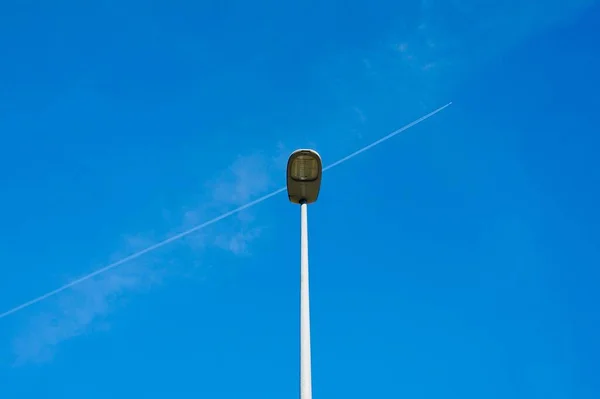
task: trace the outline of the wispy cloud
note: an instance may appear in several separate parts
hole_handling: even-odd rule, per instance
[[[129,293],[145,291],[162,281],[163,273],[155,259],[150,258],[140,262],[133,262],[120,269],[113,272],[104,274],[75,286],[58,297],[50,310],[45,310],[31,317],[24,328],[13,342],[13,349],[15,357],[14,365],[22,365],[26,363],[41,363],[52,359],[60,344],[66,340],[97,330],[107,330],[111,327],[105,317],[116,308],[116,303],[122,301]],[[144,237],[126,237],[125,245],[128,249],[134,251],[149,244]]]
[[[228,234],[220,234],[215,237],[214,244],[220,248],[228,251],[235,255],[249,255],[249,246],[252,241],[259,237],[262,230],[262,228],[258,227],[257,228],[243,229],[243,230],[232,235]]]
[[[264,194],[274,187],[274,181],[283,182],[283,173],[278,180],[276,174],[281,171],[281,162],[289,156],[284,145],[280,141],[274,154],[268,156],[263,153],[257,153],[246,156],[239,156],[231,166],[214,180],[208,183],[207,187],[212,194],[213,202],[216,206],[240,206]],[[250,243],[258,238],[265,226],[256,226],[253,211],[243,211],[236,215],[235,231],[219,233],[214,238],[212,244],[237,256],[248,255]]]
[[[90,279],[61,293],[49,308],[31,317],[13,341],[14,365],[49,362],[64,341],[96,331],[110,331],[109,315],[134,294],[146,291],[164,282],[167,273],[164,265],[169,263],[169,258],[154,255],[145,257]],[[202,223],[209,215],[244,204],[272,188],[276,175],[281,172],[280,165],[285,147],[280,142],[272,155],[257,153],[238,157],[227,170],[218,173],[214,179],[206,183],[207,201],[201,205],[183,210],[178,225],[172,230],[180,230]],[[224,225],[209,237],[204,230],[187,236],[183,242],[190,250],[197,251],[212,247],[227,251],[235,256],[249,256],[251,243],[259,237],[265,226],[255,226],[255,215],[249,210],[237,214],[231,229]],[[149,233],[123,237],[123,250],[113,256],[118,259],[150,246],[157,241]],[[174,212],[164,212],[164,216],[172,222]]]
[[[421,71],[426,72],[432,70],[440,64],[444,64],[452,61],[448,58],[440,57],[436,52],[436,44],[431,36],[429,31],[425,25],[421,25],[412,35],[404,41],[394,44],[393,47],[400,56],[404,65],[405,66],[417,72]]]
[[[355,106],[355,107],[352,108],[358,119],[361,124],[365,124],[367,122],[367,118],[364,112],[361,108]]]
[[[423,72],[427,79],[436,74],[458,68],[463,69],[497,56],[516,44],[549,27],[577,15],[593,4],[595,0],[578,0],[567,2],[558,0],[545,2],[541,4],[530,2],[456,1],[444,1],[422,0],[419,23],[415,29],[408,33],[404,32],[402,37],[391,38],[392,47],[400,56],[404,65],[414,69],[416,73]]]
[[[272,183],[271,176],[269,172],[270,166],[267,157],[260,153],[247,156],[239,156],[228,169],[220,174],[212,181],[207,183],[207,187],[212,194],[213,200],[216,204],[231,205],[240,205],[248,201],[255,196],[265,192],[269,189]]]

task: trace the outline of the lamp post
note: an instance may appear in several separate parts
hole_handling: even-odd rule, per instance
[[[316,201],[320,190],[322,170],[322,164],[320,156],[315,150],[301,149],[295,151],[290,155],[287,166],[287,191],[290,202],[300,205],[301,211],[301,307],[300,311],[301,315],[300,323],[301,327],[300,336],[301,363],[300,372],[300,399],[312,399],[311,357],[310,338],[309,278],[308,261],[308,228],[307,205]]]

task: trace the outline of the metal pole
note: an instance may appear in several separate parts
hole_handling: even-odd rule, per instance
[[[301,346],[301,370],[300,381],[301,379],[300,396],[301,399],[312,399],[311,357],[310,338],[310,321],[309,298],[309,280],[308,257],[308,228],[307,205],[304,201],[301,205]]]

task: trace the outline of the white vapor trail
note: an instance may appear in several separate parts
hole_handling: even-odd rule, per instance
[[[31,306],[96,276],[102,274],[123,264],[155,250],[200,230],[228,217],[260,203],[287,190],[285,186],[270,193],[237,208],[187,230],[166,239],[121,259],[84,276],[70,282],[60,287],[19,305],[11,309],[0,314],[0,319],[4,318],[21,310]],[[423,116],[380,139],[323,168],[323,172],[337,166],[374,147],[388,140],[410,128],[431,117],[450,106],[453,102],[450,102],[445,105]]]

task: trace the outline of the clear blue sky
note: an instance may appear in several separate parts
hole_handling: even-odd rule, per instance
[[[313,390],[315,398],[600,398],[600,311],[600,211],[599,168],[600,6],[586,0],[564,1],[307,1],[157,2],[109,1],[1,2],[0,14],[0,313],[152,244],[283,186],[286,155],[297,147],[316,147],[327,165],[451,100],[455,104],[430,120],[326,173],[319,202],[309,208],[313,345]],[[228,398],[271,399],[299,397],[299,212],[283,194],[0,320],[0,398]]]

